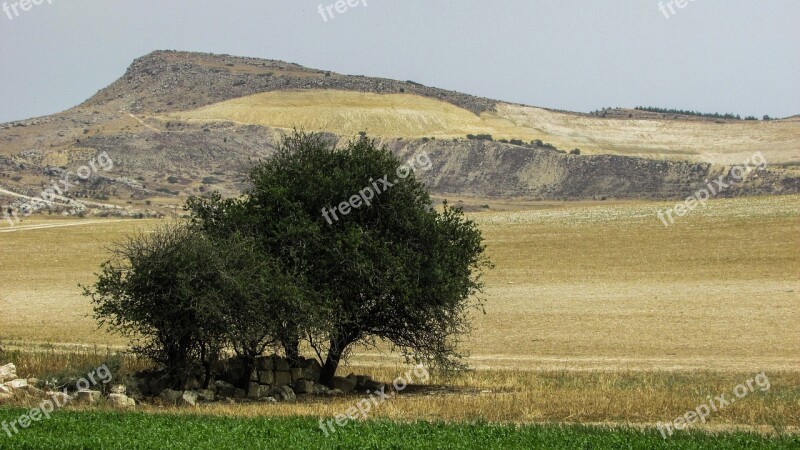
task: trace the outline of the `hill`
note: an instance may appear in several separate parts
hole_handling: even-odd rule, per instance
[[[333,139],[351,139],[363,130],[403,156],[423,151],[430,154],[434,169],[421,175],[435,194],[497,199],[518,198],[531,200],[680,199],[692,194],[710,179],[727,174],[731,165],[740,164],[757,152],[763,153],[769,168],[721,196],[791,194],[800,191],[800,119],[796,117],[768,122],[727,120],[713,121],[650,117],[600,117],[508,103],[425,86],[414,82],[338,74],[278,61],[160,50],[135,60],[123,76],[82,104],[58,114],[0,125],[0,199],[6,204],[37,196],[45,185],[105,152],[114,162],[113,170],[97,173],[87,182],[76,183],[66,197],[111,215],[156,214],[175,208],[185,196],[215,190],[232,196],[246,187],[241,181],[251,161],[268,157],[281,135],[292,128],[326,132]],[[493,141],[467,140],[467,134],[492,134]],[[58,208],[75,213],[76,208],[65,206]],[[578,147],[582,155],[566,154]]]

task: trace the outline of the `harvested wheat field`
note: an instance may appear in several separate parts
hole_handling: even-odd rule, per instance
[[[475,333],[465,346],[472,353],[471,364],[475,368],[542,369],[613,369],[794,370],[800,366],[800,329],[788,325],[800,320],[800,197],[789,196],[712,201],[666,228],[655,213],[671,204],[655,203],[528,205],[526,209],[470,214],[483,231],[495,269],[488,273],[484,313],[475,313]],[[101,262],[109,258],[108,247],[128,234],[145,231],[161,222],[154,220],[74,220],[34,218],[14,228],[0,228],[3,256],[0,260],[0,311],[0,328],[7,340],[22,342],[124,345],[124,341],[97,330],[88,300],[80,295],[79,283],[90,283]],[[361,352],[353,359],[367,364],[388,356]]]

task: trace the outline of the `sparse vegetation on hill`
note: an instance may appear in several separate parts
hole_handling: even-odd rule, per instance
[[[726,113],[722,114],[718,113],[705,113],[696,111],[667,108],[637,106],[635,109],[642,111],[655,112],[665,114],[676,114],[681,115],[705,117],[719,119],[730,119],[741,120],[741,118],[738,114]]]
[[[467,136],[466,136],[468,140],[479,140],[492,141],[494,140],[491,134],[481,134],[475,135],[471,134],[467,134]]]

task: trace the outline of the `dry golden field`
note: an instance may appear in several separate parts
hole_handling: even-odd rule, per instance
[[[425,385],[410,385],[400,394],[371,411],[370,420],[385,418],[404,421],[424,420],[468,422],[478,420],[507,423],[561,423],[622,424],[644,427],[652,427],[694,410],[710,396],[724,395],[731,400],[735,386],[754,379],[755,373],[702,370],[675,371],[597,370],[480,370],[448,378],[434,374]],[[758,385],[743,399],[710,415],[706,424],[696,424],[692,427],[713,432],[740,429],[769,433],[781,432],[800,433],[800,373],[796,371],[766,371],[770,388],[763,390]],[[363,393],[340,397],[299,397],[297,402],[272,404],[263,402],[202,404],[196,409],[179,408],[158,403],[141,403],[136,409],[149,413],[165,413],[219,415],[241,417],[270,416],[296,416],[331,417],[342,413],[367,396]],[[100,349],[74,349],[67,351],[40,348],[11,355],[19,368],[31,368],[26,374],[41,376],[68,370],[79,374],[106,361],[107,352]],[[349,365],[341,368],[344,373],[354,372],[390,382],[409,371],[409,367],[393,363],[380,366]],[[126,371],[146,367],[142,361],[125,357]],[[14,404],[27,405],[25,397],[14,400]],[[117,380],[125,373],[114,372]]]
[[[694,408],[708,396],[726,392],[763,370],[771,378],[771,391],[755,394],[716,415],[713,426],[799,427],[800,419],[800,196],[716,200],[665,227],[655,212],[672,204],[648,202],[560,204],[508,200],[497,204],[499,210],[469,214],[483,229],[496,268],[487,275],[485,314],[476,312],[474,333],[466,343],[475,371],[450,380],[434,376],[433,385],[400,397],[376,412],[376,417],[468,420],[650,423],[668,420]],[[41,375],[56,366],[101,359],[106,347],[125,345],[120,339],[96,329],[87,300],[79,295],[78,283],[91,283],[93,272],[106,257],[108,244],[135,230],[145,231],[159,221],[33,218],[12,229],[0,224],[0,337],[15,354],[22,374]],[[211,406],[200,412],[240,415],[277,414],[329,415],[338,413],[358,399],[348,398],[285,405]],[[406,371],[394,356],[357,352],[343,372],[369,373],[387,382]],[[467,203],[495,205],[484,199],[462,199]]]
[[[484,231],[490,255],[497,267],[487,275],[486,312],[475,314],[475,332],[467,344],[475,367],[510,368],[616,368],[785,369],[800,368],[800,265],[800,196],[716,200],[665,227],[654,213],[670,204],[645,202],[560,204],[526,205],[522,202],[503,204],[508,211],[470,213]],[[160,222],[155,220],[81,220],[30,218],[15,228],[0,226],[0,312],[0,335],[8,341],[123,345],[123,341],[95,329],[88,301],[80,295],[79,283],[90,283],[100,263],[108,258],[107,247],[127,234],[148,229]]]

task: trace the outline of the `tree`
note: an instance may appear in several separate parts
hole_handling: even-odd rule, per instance
[[[134,236],[116,247],[114,260],[105,263],[94,286],[84,288],[84,294],[93,298],[95,316],[101,324],[131,339],[133,352],[151,359],[161,365],[171,386],[181,388],[202,368],[204,374],[203,387],[209,387],[212,366],[224,349],[232,348],[244,361],[244,381],[249,375],[257,356],[282,342],[286,317],[305,327],[312,327],[313,312],[298,316],[298,311],[305,310],[304,283],[281,271],[279,262],[258,250],[258,243],[252,238],[236,233],[214,240],[195,229],[181,224],[164,227],[148,234]]]
[[[257,358],[270,348],[276,348],[289,337],[297,334],[294,327],[291,334],[287,333],[287,322],[312,329],[320,318],[320,310],[307,303],[307,287],[303,281],[283,272],[280,262],[260,250],[258,243],[254,238],[235,233],[214,242],[220,282],[216,291],[219,295],[207,304],[213,311],[211,315],[224,324],[225,333],[223,341],[231,347],[244,363],[242,379],[247,381]]]
[[[183,385],[196,370],[195,363],[198,362],[209,370],[221,345],[220,338],[224,331],[220,323],[207,316],[208,311],[204,306],[209,298],[213,297],[218,275],[213,258],[213,249],[208,240],[184,227],[168,226],[147,234],[136,235],[117,245],[113,252],[115,258],[103,264],[96,283],[91,287],[84,287],[84,295],[92,297],[95,317],[101,325],[132,340],[131,348],[134,353],[150,358],[164,367],[168,379],[173,386]]]
[[[412,361],[425,361],[446,369],[462,367],[459,340],[469,331],[468,310],[481,306],[482,271],[490,266],[479,229],[458,210],[444,204],[442,213],[435,210],[425,186],[402,169],[403,163],[385,148],[378,148],[373,140],[360,139],[339,150],[319,135],[295,133],[284,141],[273,158],[253,168],[248,178],[253,187],[242,199],[222,199],[217,195],[189,200],[194,225],[211,236],[222,236],[235,232],[257,238],[264,253],[282,262],[283,271],[308,282],[308,297],[316,310],[326,311],[325,319],[316,321],[313,328],[287,318],[283,345],[290,354],[303,339],[316,351],[323,366],[321,382],[330,383],[340,362],[355,343],[374,347],[381,339]],[[326,220],[322,212],[344,202],[355,203],[360,197],[359,206],[337,216],[337,221]],[[424,164],[426,156],[418,155],[414,163]],[[369,189],[373,195],[367,200]]]

